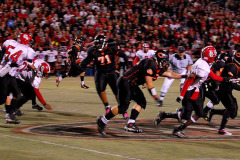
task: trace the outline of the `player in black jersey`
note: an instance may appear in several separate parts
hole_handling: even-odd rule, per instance
[[[81,81],[84,81],[84,76],[83,78],[82,74],[85,70],[82,69],[79,64],[78,58],[78,54],[81,50],[83,46],[84,42],[86,39],[82,37],[80,38],[76,38],[75,41],[74,45],[70,48],[66,56],[67,56],[67,58],[66,62],[69,63],[70,63],[70,70],[62,75],[58,76],[56,80],[56,86],[58,87],[62,79],[66,77],[75,77],[79,75],[81,76]],[[83,88],[88,89],[89,87],[84,84],[84,83],[80,86]]]
[[[213,115],[216,114],[222,115],[222,120],[218,133],[224,135],[231,135],[233,134],[229,132],[224,129],[227,123],[229,118],[233,118],[232,119],[236,118],[238,109],[238,106],[236,98],[233,96],[232,91],[234,89],[240,91],[240,85],[236,84],[239,83],[239,80],[235,81],[233,80],[240,77],[240,51],[238,51],[234,53],[233,58],[233,63],[228,63],[224,68],[222,72],[221,76],[225,76],[231,78],[235,78],[229,81],[231,82],[222,82],[219,86],[218,96],[223,105],[224,105],[225,109],[211,109],[209,117],[210,121],[211,120]]]
[[[95,83],[97,92],[101,99],[105,107],[107,113],[108,112],[109,112],[111,107],[110,106],[108,102],[106,92],[106,87],[108,83],[110,86],[118,102],[117,76],[115,60],[115,56],[118,56],[124,58],[124,63],[125,61],[126,66],[128,66],[128,60],[123,50],[121,50],[119,46],[115,43],[110,43],[106,37],[102,35],[97,35],[94,39],[94,41],[93,41],[95,45],[89,48],[87,52],[87,57],[82,61],[81,66],[85,69],[88,64],[89,64],[93,59],[96,70],[95,75]],[[123,113],[123,117],[126,119],[128,117],[127,113]]]
[[[142,109],[146,109],[146,100],[144,95],[142,91],[138,86],[146,83],[150,93],[155,99],[158,103],[160,101],[158,96],[156,90],[153,85],[153,80],[157,79],[158,76],[164,76],[172,78],[181,78],[184,76],[171,72],[167,71],[168,67],[168,63],[169,55],[161,50],[155,51],[155,58],[151,59],[144,59],[138,64],[134,66],[129,70],[124,73],[118,80],[119,104],[119,105],[112,108],[108,114],[107,112],[104,116],[98,117],[97,121],[98,129],[99,133],[105,135],[104,129],[109,120],[118,114],[124,113],[128,108],[131,100],[135,100],[137,104],[132,109],[130,118],[127,124],[124,128],[128,131],[138,133],[142,132],[142,129],[140,129],[136,126],[135,121]]]
[[[204,107],[204,111],[208,116],[208,113],[214,106],[215,105],[219,104],[220,101],[218,97],[217,92],[219,89],[219,82],[217,81],[215,81],[210,78],[209,78],[203,83],[202,88],[203,88],[205,97],[209,98],[210,100],[206,105],[205,109]],[[232,62],[232,58],[230,54],[228,53],[220,53],[222,54],[218,55],[216,60],[213,64],[211,68],[211,69],[217,76],[221,76],[221,74],[224,68],[227,64]],[[210,121],[212,120],[207,117],[204,119]]]

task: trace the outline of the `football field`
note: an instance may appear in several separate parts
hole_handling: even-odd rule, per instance
[[[32,110],[30,101],[24,105],[20,110],[25,114],[19,118],[21,122],[20,124],[5,124],[4,121],[5,114],[3,110],[4,106],[0,106],[0,160],[98,160],[175,160],[211,160],[220,159],[218,160],[240,159],[240,115],[234,120],[230,119],[226,129],[234,134],[231,136],[224,136],[216,133],[221,121],[221,116],[214,116],[212,122],[209,123],[201,119],[195,124],[192,125],[184,131],[188,138],[186,139],[180,139],[175,137],[171,134],[174,127],[180,125],[176,120],[168,119],[164,120],[158,127],[154,127],[152,122],[159,111],[173,112],[182,106],[175,100],[179,93],[179,81],[175,80],[165,98],[163,107],[157,107],[156,103],[149,93],[147,89],[143,89],[147,102],[146,110],[142,110],[136,122],[138,126],[144,129],[144,132],[139,134],[124,131],[125,121],[120,114],[111,120],[106,128],[107,136],[103,137],[97,132],[96,117],[105,114],[104,106],[97,94],[93,77],[85,77],[85,84],[89,86],[89,90],[80,88],[80,78],[65,78],[57,88],[55,82],[55,77],[43,80],[40,86],[40,90],[47,103],[51,104],[54,111],[48,111],[45,109],[41,111]],[[111,90],[107,86],[107,94],[110,106],[113,106],[117,104]],[[159,78],[154,84],[159,95],[164,78]],[[240,93],[234,90],[234,94],[238,101],[240,100]],[[131,109],[135,103],[133,102],[129,106],[128,113],[130,114]],[[221,103],[215,108],[223,108]]]

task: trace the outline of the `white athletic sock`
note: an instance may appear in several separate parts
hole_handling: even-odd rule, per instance
[[[160,96],[160,100],[163,101],[164,99],[164,97]]]
[[[131,123],[135,123],[135,120],[131,119],[129,119],[127,123],[127,124]]]
[[[106,119],[105,115],[100,119],[102,120],[104,124],[108,124],[109,120]]]
[[[60,81],[63,79],[62,76],[57,77],[59,78],[59,82]]]
[[[207,104],[207,107],[212,109],[214,106],[214,105],[210,100]]]
[[[81,84],[84,85],[84,81],[82,81]]]

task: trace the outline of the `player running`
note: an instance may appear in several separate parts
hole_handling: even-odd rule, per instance
[[[107,113],[104,116],[98,117],[97,121],[98,129],[99,133],[104,135],[105,134],[104,130],[106,125],[108,124],[109,120],[116,116],[117,114],[121,114],[125,112],[128,108],[132,99],[137,103],[132,109],[130,118],[127,123],[127,125],[123,128],[127,131],[131,132],[140,133],[144,131],[136,126],[135,122],[141,110],[146,108],[146,100],[144,95],[142,91],[138,86],[146,83],[149,91],[156,101],[159,102],[159,98],[157,94],[156,90],[153,85],[153,81],[157,79],[158,76],[165,76],[173,78],[179,78],[186,77],[186,75],[183,76],[172,72],[167,71],[168,67],[168,61],[169,57],[168,54],[161,50],[155,51],[155,58],[149,59],[145,59],[127,71],[118,79],[119,105],[114,107]]]
[[[84,71],[80,66],[78,58],[78,52],[79,54],[83,46],[86,39],[82,37],[80,38],[76,38],[75,41],[74,45],[71,47],[66,55],[67,59],[66,61],[69,65],[70,63],[70,68],[69,72],[66,73],[57,77],[56,82],[56,84],[57,88],[62,80],[63,79],[67,77],[75,77],[79,75],[81,76],[82,83],[81,86],[82,88],[86,89],[90,88],[84,84],[84,78],[83,79],[82,77],[84,77],[84,73],[83,73]]]
[[[115,61],[115,56],[118,56],[124,58],[125,64],[125,66],[128,66],[128,61],[127,57],[124,52],[117,44],[112,42],[110,44],[107,37],[102,35],[97,35],[94,39],[94,46],[90,47],[87,52],[87,56],[80,65],[85,69],[88,64],[93,60],[96,68],[95,77],[94,75],[95,80],[96,90],[104,105],[107,113],[109,112],[111,108],[108,102],[106,92],[106,87],[108,83],[110,87],[115,96],[115,97],[118,102],[118,100],[117,77]],[[125,120],[129,117],[127,113],[123,113],[123,116]]]
[[[160,111],[157,117],[154,121],[155,124],[159,124],[164,118],[173,118],[186,119],[187,121],[183,123],[178,127],[174,129],[172,134],[180,138],[186,138],[185,134],[182,132],[185,128],[193,123],[195,123],[200,117],[204,117],[206,116],[203,110],[204,95],[201,86],[204,81],[210,76],[213,80],[222,81],[228,81],[229,79],[225,77],[225,78],[217,76],[210,70],[210,66],[212,62],[213,63],[217,53],[215,48],[211,46],[207,46],[201,50],[201,58],[200,58],[195,62],[191,68],[189,77],[185,82],[181,91],[180,95],[177,99],[177,102],[182,102],[182,111],[178,113],[173,113],[163,114]],[[192,115],[192,110],[196,111],[194,115]]]

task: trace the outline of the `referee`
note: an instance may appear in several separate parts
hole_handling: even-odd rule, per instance
[[[173,72],[183,75],[187,74],[190,70],[193,63],[192,59],[191,59],[190,55],[189,55],[185,53],[185,49],[183,46],[179,46],[178,48],[178,52],[174,54],[173,53],[170,57],[169,63],[170,61],[170,65],[169,69]],[[162,85],[161,91],[159,107],[160,107],[163,105],[163,101],[165,96],[167,93],[169,88],[174,81],[176,79],[166,77],[164,80],[163,87]],[[181,89],[184,83],[185,79],[186,78],[181,78],[183,79],[179,79],[180,83],[180,89]]]

